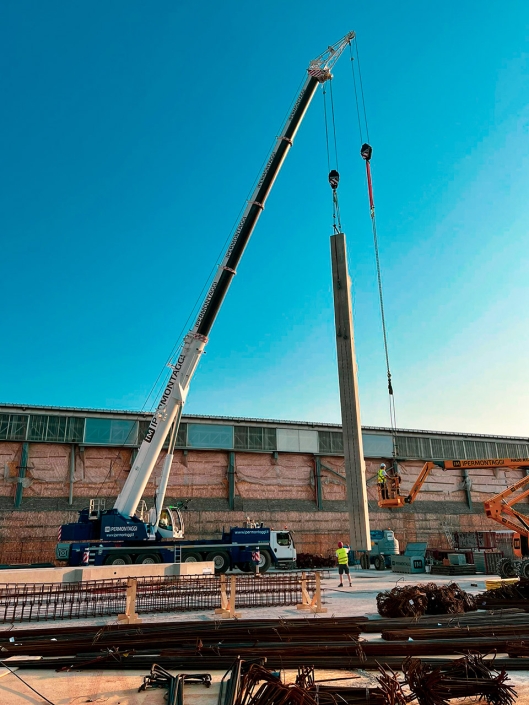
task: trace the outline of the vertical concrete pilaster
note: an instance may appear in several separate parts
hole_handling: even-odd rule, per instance
[[[230,510],[234,510],[235,504],[235,454],[232,450],[228,455],[228,488],[229,498],[228,496],[229,508]]]
[[[341,232],[330,237],[338,368],[343,433],[347,499],[351,548],[358,550],[370,550],[371,546],[365,473],[360,414],[351,299],[351,285],[348,272],[345,235]]]
[[[29,443],[25,442],[22,444],[20,465],[18,467],[18,475],[16,488],[15,492],[14,507],[17,508],[21,507],[23,492],[23,481],[26,476],[26,472],[27,468],[29,451]]]
[[[73,504],[73,493],[75,474],[75,458],[76,448],[75,444],[72,444],[70,449],[69,470],[69,493],[68,504],[71,505]]]
[[[321,480],[321,460],[319,456],[315,456],[315,487],[316,503],[318,511],[323,509],[322,485]]]

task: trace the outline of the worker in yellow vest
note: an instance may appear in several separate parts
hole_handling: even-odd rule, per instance
[[[338,561],[339,577],[340,582],[338,587],[343,587],[343,576],[344,572],[348,577],[349,581],[349,585],[351,588],[352,584],[348,563],[349,547],[345,546],[341,540],[338,544],[338,548],[336,551],[336,556]]]
[[[377,481],[380,495],[381,499],[388,499],[387,484],[386,485],[387,479],[386,464],[382,463],[379,468],[377,475]]]

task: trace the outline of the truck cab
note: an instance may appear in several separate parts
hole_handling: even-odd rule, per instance
[[[286,529],[281,531],[271,530],[270,533],[270,546],[275,558],[277,567],[284,568],[290,568],[295,567],[297,554],[293,537],[290,531]]]

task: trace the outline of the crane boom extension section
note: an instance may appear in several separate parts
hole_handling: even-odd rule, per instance
[[[352,31],[309,64],[306,80],[250,199],[203,303],[193,327],[187,335],[171,374],[124,486],[114,505],[114,509],[123,518],[133,517],[167,436],[171,432],[170,443],[162,472],[161,480],[155,499],[155,507],[151,514],[149,531],[154,534],[158,525],[171,465],[180,420],[191,380],[207,342],[209,334],[234,276],[243,253],[263,209],[268,196],[307,109],[319,85],[332,78],[331,69],[355,36]]]
[[[492,468],[529,469],[529,458],[519,458],[507,459],[481,459],[434,461],[427,461],[422,468],[408,495],[404,496],[400,494],[400,475],[396,472],[389,473],[386,479],[386,484],[378,486],[379,495],[378,506],[384,508],[399,508],[407,504],[413,503],[433,468],[438,467],[444,470],[451,469],[479,469]],[[509,521],[501,517],[502,509],[512,516],[516,516],[520,522],[524,523],[517,512],[510,507],[510,503],[505,503],[503,498],[522,488],[529,481],[528,476],[485,503],[486,515],[507,527]],[[512,504],[529,495],[529,488],[525,493],[512,500]],[[518,525],[514,530],[522,532]],[[490,504],[490,513],[486,506]],[[529,532],[529,524],[525,530]]]

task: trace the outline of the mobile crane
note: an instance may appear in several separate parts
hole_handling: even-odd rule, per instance
[[[274,182],[291,147],[298,129],[318,86],[333,78],[331,70],[345,49],[355,37],[355,32],[350,32],[310,62],[304,84],[241,218],[192,328],[186,336],[158,405],[125,483],[112,509],[107,510],[101,501],[91,500],[90,507],[80,511],[78,522],[62,525],[55,556],[73,566],[88,562],[98,565],[104,563],[122,564],[134,562],[147,563],[164,561],[197,560],[204,557],[215,562],[216,570],[221,572],[235,565],[246,565],[256,547],[261,548],[262,572],[266,562],[295,561],[295,548],[290,532],[277,532],[255,525],[232,529],[216,541],[184,541],[184,523],[179,507],[163,507],[180,422],[190,383],[204,350],[213,325]],[[149,512],[137,510],[148,482],[167,437],[169,442],[159,484],[154,497],[154,505]]]

